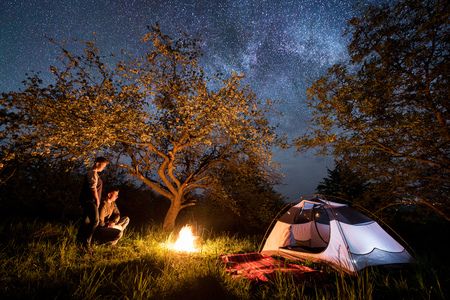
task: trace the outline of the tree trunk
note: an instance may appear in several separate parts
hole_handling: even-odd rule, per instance
[[[172,231],[173,230],[175,226],[175,222],[179,212],[181,209],[181,197],[175,196],[175,198],[174,199],[170,199],[171,203],[168,211],[165,217],[163,225],[163,229],[168,231]]]

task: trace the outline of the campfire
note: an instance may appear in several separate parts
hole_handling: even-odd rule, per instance
[[[194,242],[196,238],[193,234],[192,231],[191,227],[187,226],[184,226],[179,233],[179,236],[172,248],[174,250],[186,252],[195,252],[197,251],[194,246]]]

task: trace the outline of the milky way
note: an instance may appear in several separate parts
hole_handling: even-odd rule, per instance
[[[58,42],[72,38],[93,40],[95,31],[99,47],[117,53],[120,48],[133,53],[139,48],[139,40],[147,31],[147,27],[159,23],[163,31],[171,33],[175,25],[188,32],[201,34],[204,43],[205,59],[202,63],[205,69],[212,72],[219,70],[228,74],[233,70],[246,75],[246,81],[261,99],[282,99],[279,110],[285,117],[271,116],[272,125],[279,124],[278,132],[288,134],[289,138],[296,138],[304,133],[311,114],[305,104],[305,93],[311,81],[326,73],[328,67],[336,63],[345,62],[347,58],[346,48],[347,38],[342,36],[347,21],[356,13],[352,6],[358,1],[320,0],[273,1],[257,0],[253,1],[237,0],[220,1],[204,0],[183,1],[179,0],[166,1],[160,0],[143,1],[121,0],[64,1],[60,0],[0,0],[0,92],[17,91],[30,70],[41,71],[44,78],[49,74],[48,70],[60,51],[43,36],[47,35]],[[278,151],[274,160],[282,164],[281,172],[285,175],[284,186],[278,190],[292,200],[313,194],[318,183],[327,175],[326,168],[332,168],[333,158],[314,157],[312,153],[295,157],[292,150]]]

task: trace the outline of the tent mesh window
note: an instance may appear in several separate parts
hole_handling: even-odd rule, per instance
[[[333,211],[339,221],[345,223],[353,225],[364,224],[370,223],[375,221],[368,217],[349,207],[339,207],[337,208],[333,208]]]

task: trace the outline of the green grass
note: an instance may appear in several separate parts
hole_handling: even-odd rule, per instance
[[[220,259],[220,254],[231,254],[257,252],[261,240],[257,237],[249,236],[232,236],[224,234],[216,234],[197,228],[198,240],[198,253],[189,254],[172,251],[169,246],[176,240],[174,234],[165,232],[158,227],[150,227],[139,229],[127,228],[124,236],[118,243],[118,247],[94,246],[94,254],[84,252],[75,243],[77,227],[72,224],[9,221],[0,225],[0,299],[267,299],[445,299],[445,288],[449,283],[449,271],[441,262],[425,257],[418,258],[418,263],[404,270],[392,272],[379,268],[366,268],[359,277],[350,277],[314,264],[307,262],[308,266],[318,269],[323,269],[327,276],[327,287],[319,286],[312,287],[304,284],[295,284],[291,279],[284,276],[278,276],[272,285],[254,285],[244,279],[233,279],[226,273],[225,268]]]

